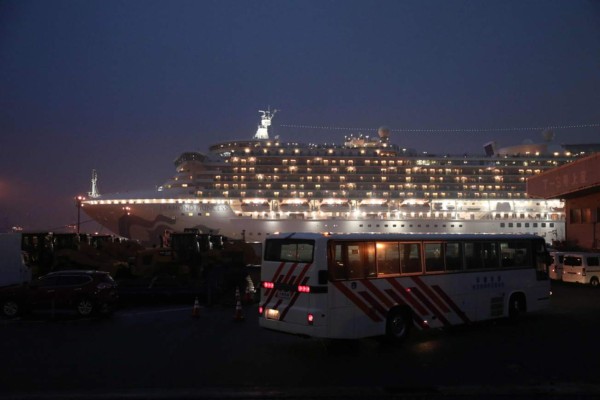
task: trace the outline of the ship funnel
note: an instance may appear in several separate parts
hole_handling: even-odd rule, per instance
[[[497,145],[495,141],[492,141],[485,144],[483,145],[486,156],[491,157],[497,154]]]

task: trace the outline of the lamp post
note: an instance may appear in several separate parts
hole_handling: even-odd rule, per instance
[[[80,214],[82,205],[82,201],[86,199],[85,198],[84,196],[78,196],[75,198],[77,210],[77,222],[76,231],[79,236],[80,230]]]

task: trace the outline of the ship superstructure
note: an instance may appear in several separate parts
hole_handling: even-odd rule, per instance
[[[443,155],[419,154],[391,143],[390,130],[381,127],[376,137],[349,135],[342,145],[318,145],[283,142],[269,137],[268,130],[275,112],[262,111],[261,123],[253,139],[223,142],[212,145],[207,153],[185,152],[175,160],[176,174],[158,190],[148,193],[101,196],[84,201],[84,212],[116,234],[154,244],[166,229],[176,231],[195,227],[206,233],[219,233],[230,237],[260,240],[277,231],[505,233],[535,233],[548,240],[564,240],[564,208],[561,201],[532,199],[526,197],[526,181],[528,177],[571,161],[573,156],[565,151],[548,154],[546,143],[521,145],[490,152],[485,155]]]

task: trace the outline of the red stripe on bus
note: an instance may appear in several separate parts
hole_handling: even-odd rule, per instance
[[[305,264],[305,265],[297,279],[295,283],[293,279],[291,285],[295,286],[299,284],[302,279],[303,279],[311,265],[313,264],[309,263],[307,264]]]
[[[467,315],[462,311],[446,293],[442,290],[440,286],[436,285],[431,286],[438,294],[452,309],[458,316],[462,319],[463,323],[467,323],[471,322]]]
[[[375,313],[373,311],[368,305],[362,302],[362,300],[343,284],[343,282],[337,281],[332,284],[344,295],[366,314],[369,318],[375,322],[380,322],[381,318]]]
[[[280,265],[280,266],[273,277],[273,279],[277,278],[277,281],[274,283],[285,283],[285,279],[282,273],[280,276],[281,270],[285,264],[285,262]],[[268,297],[262,305],[263,308],[265,308],[269,302],[270,302],[277,291],[277,289],[273,289],[268,293],[264,293],[266,294],[264,295]],[[297,265],[297,263],[295,263],[291,265],[291,266],[286,277],[294,270]]]
[[[280,273],[282,269],[285,264],[285,262],[281,262],[277,269],[276,270],[270,281],[273,282],[275,282],[275,280],[278,276]],[[273,289],[267,289],[264,294],[267,296],[270,294]]]
[[[383,318],[386,318],[387,312],[386,310],[369,292],[365,291],[361,291],[357,293],[360,295],[371,305],[371,309],[372,309],[376,311],[380,313]]]
[[[435,304],[442,312],[447,313],[451,310],[439,299],[431,288],[423,282],[421,278],[414,276],[413,275],[412,280],[423,290],[430,300],[432,300]]]
[[[294,263],[289,270],[285,277],[283,281],[283,283],[288,283],[290,278],[290,277],[297,267],[298,265],[298,263]]]
[[[295,292],[287,307],[284,309],[280,316],[280,321],[283,321],[286,315],[290,309],[294,304],[299,297],[301,293],[299,292]],[[304,285],[309,281],[310,277],[306,277],[300,284]]]
[[[368,290],[372,293],[382,302],[383,302],[388,309],[392,307],[393,304],[387,296],[369,280],[364,280],[362,281],[361,281]]]
[[[418,302],[411,296],[407,289],[402,286],[396,279],[392,278],[385,278],[390,284],[405,300],[407,302],[415,309],[416,309],[419,314],[423,316],[427,314],[427,310]]]
[[[411,287],[411,291],[432,313],[446,326],[452,325],[450,323],[434,305],[429,301],[428,297],[424,294],[416,287]]]
[[[280,275],[276,283],[289,283],[293,285],[293,283],[296,279],[296,275],[289,278],[290,272],[294,270],[297,267],[298,263],[293,264],[288,272],[284,278],[283,274]],[[274,295],[279,289],[274,289],[269,294],[266,300],[262,305],[264,309],[272,299]],[[308,262],[303,268],[297,280],[300,281],[304,275],[305,275],[309,268],[312,264]],[[277,306],[280,304],[278,302]]]
[[[303,267],[301,273],[296,280],[294,275],[290,280],[290,285],[295,286],[300,284],[304,285],[309,281],[310,277],[304,277],[312,264],[308,263]],[[280,321],[282,321],[288,311],[296,301],[300,294],[300,292],[295,291],[290,301],[280,317]],[[305,279],[302,281],[303,277]]]

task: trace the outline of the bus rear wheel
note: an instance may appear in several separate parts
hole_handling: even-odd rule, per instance
[[[595,287],[599,287],[599,285],[600,283],[598,278],[596,277],[592,277],[590,281],[591,286]]]
[[[388,342],[398,344],[406,340],[409,334],[412,322],[412,319],[409,311],[404,309],[393,309],[388,315],[386,323],[386,339]]]

